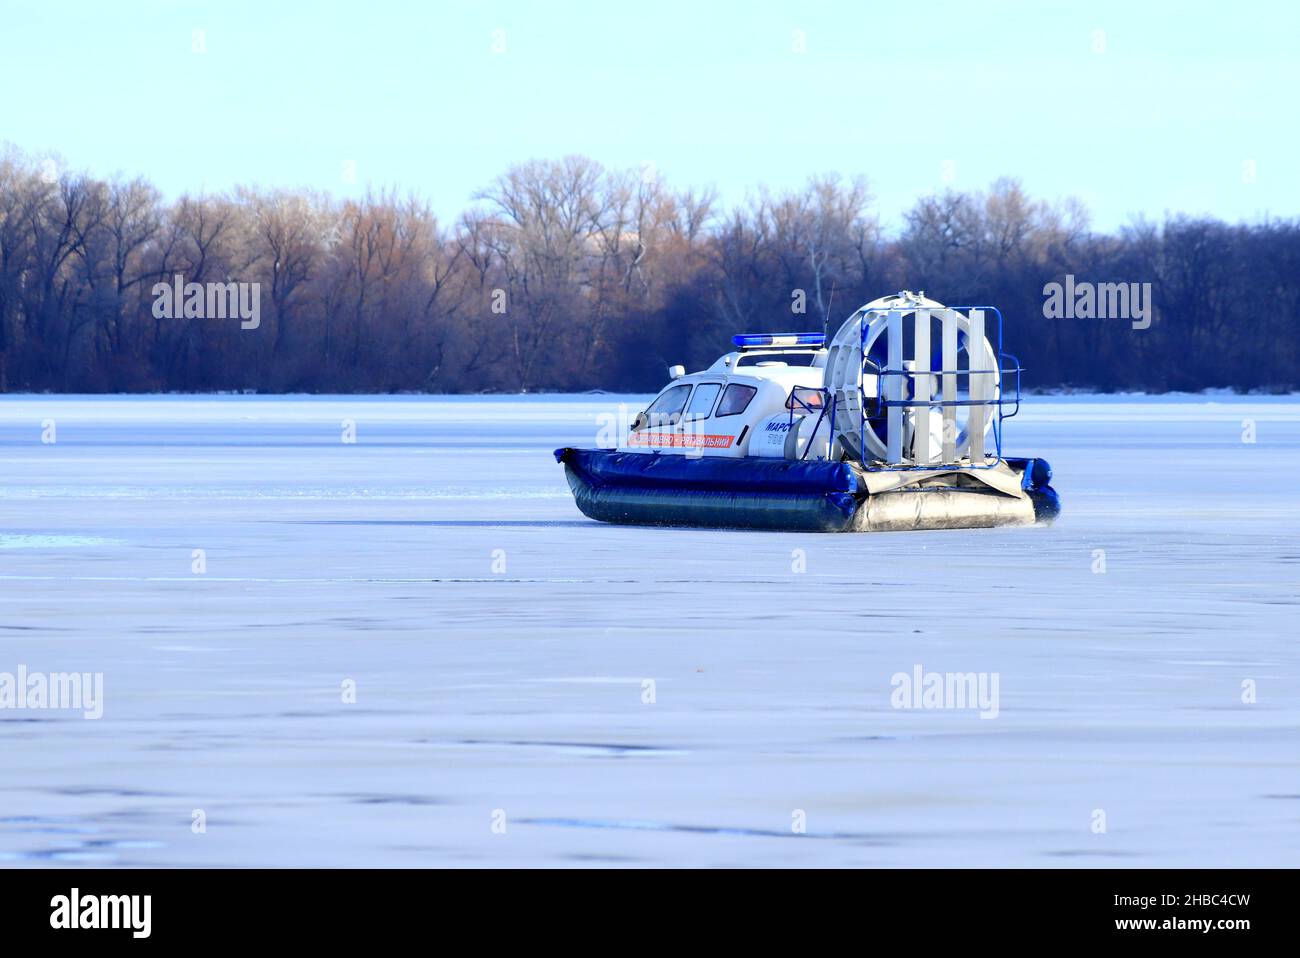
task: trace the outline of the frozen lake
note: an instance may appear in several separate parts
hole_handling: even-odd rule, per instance
[[[1293,866],[1300,864],[1300,506],[1300,397],[1031,398],[1007,428],[1007,453],[1050,459],[1064,512],[1053,528],[845,536],[610,527],[588,521],[575,509],[552,448],[595,443],[598,416],[645,397],[0,397],[0,673],[103,673],[103,718],[68,710],[0,709],[0,865],[220,866],[292,865]],[[892,708],[892,676],[917,669],[996,676],[999,710]]]

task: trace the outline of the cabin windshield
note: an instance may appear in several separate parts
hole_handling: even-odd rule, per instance
[[[672,387],[661,394],[647,410],[647,425],[654,427],[659,427],[667,425],[674,425],[679,421],[692,387],[688,384],[681,384]]]
[[[702,383],[696,386],[694,394],[691,399],[685,417],[687,421],[708,418],[714,403],[723,386],[719,383]]]

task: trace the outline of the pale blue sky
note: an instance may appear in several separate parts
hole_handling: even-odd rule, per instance
[[[55,151],[74,168],[145,175],[172,198],[186,191],[223,191],[238,183],[311,187],[344,196],[362,193],[368,183],[414,189],[449,217],[512,161],[582,152],[612,166],[652,164],[672,185],[713,185],[730,202],[757,186],[796,187],[812,173],[866,174],[888,227],[919,196],[943,187],[944,160],[952,160],[956,188],[981,188],[999,174],[1019,176],[1032,194],[1049,200],[1076,194],[1090,206],[1096,227],[1111,230],[1135,214],[1210,213],[1233,221],[1300,214],[1300,4],[1293,2],[872,2],[589,2],[477,0],[323,3],[163,0],[103,2],[0,0],[0,137],[29,152]],[[192,53],[192,32],[203,29],[207,53]],[[504,31],[505,52],[492,51],[496,30]],[[806,36],[806,53],[794,52],[796,30]],[[344,163],[355,162],[356,182],[345,182]]]

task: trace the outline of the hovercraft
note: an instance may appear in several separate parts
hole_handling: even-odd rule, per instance
[[[994,307],[949,307],[908,290],[870,302],[852,314],[828,342],[819,333],[743,334],[732,338],[737,349],[724,355],[705,370],[687,375],[681,365],[670,369],[671,381],[633,421],[616,449],[556,449],[580,512],[593,519],[616,523],[818,531],[904,531],[1026,525],[1050,522],[1060,511],[1046,460],[1003,456],[1003,424],[1020,410],[1020,364],[1002,349],[1002,314]]]

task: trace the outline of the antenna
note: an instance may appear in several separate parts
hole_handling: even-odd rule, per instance
[[[830,340],[829,327],[829,319],[836,283],[833,281],[831,290],[827,302],[823,326],[823,342]]]

